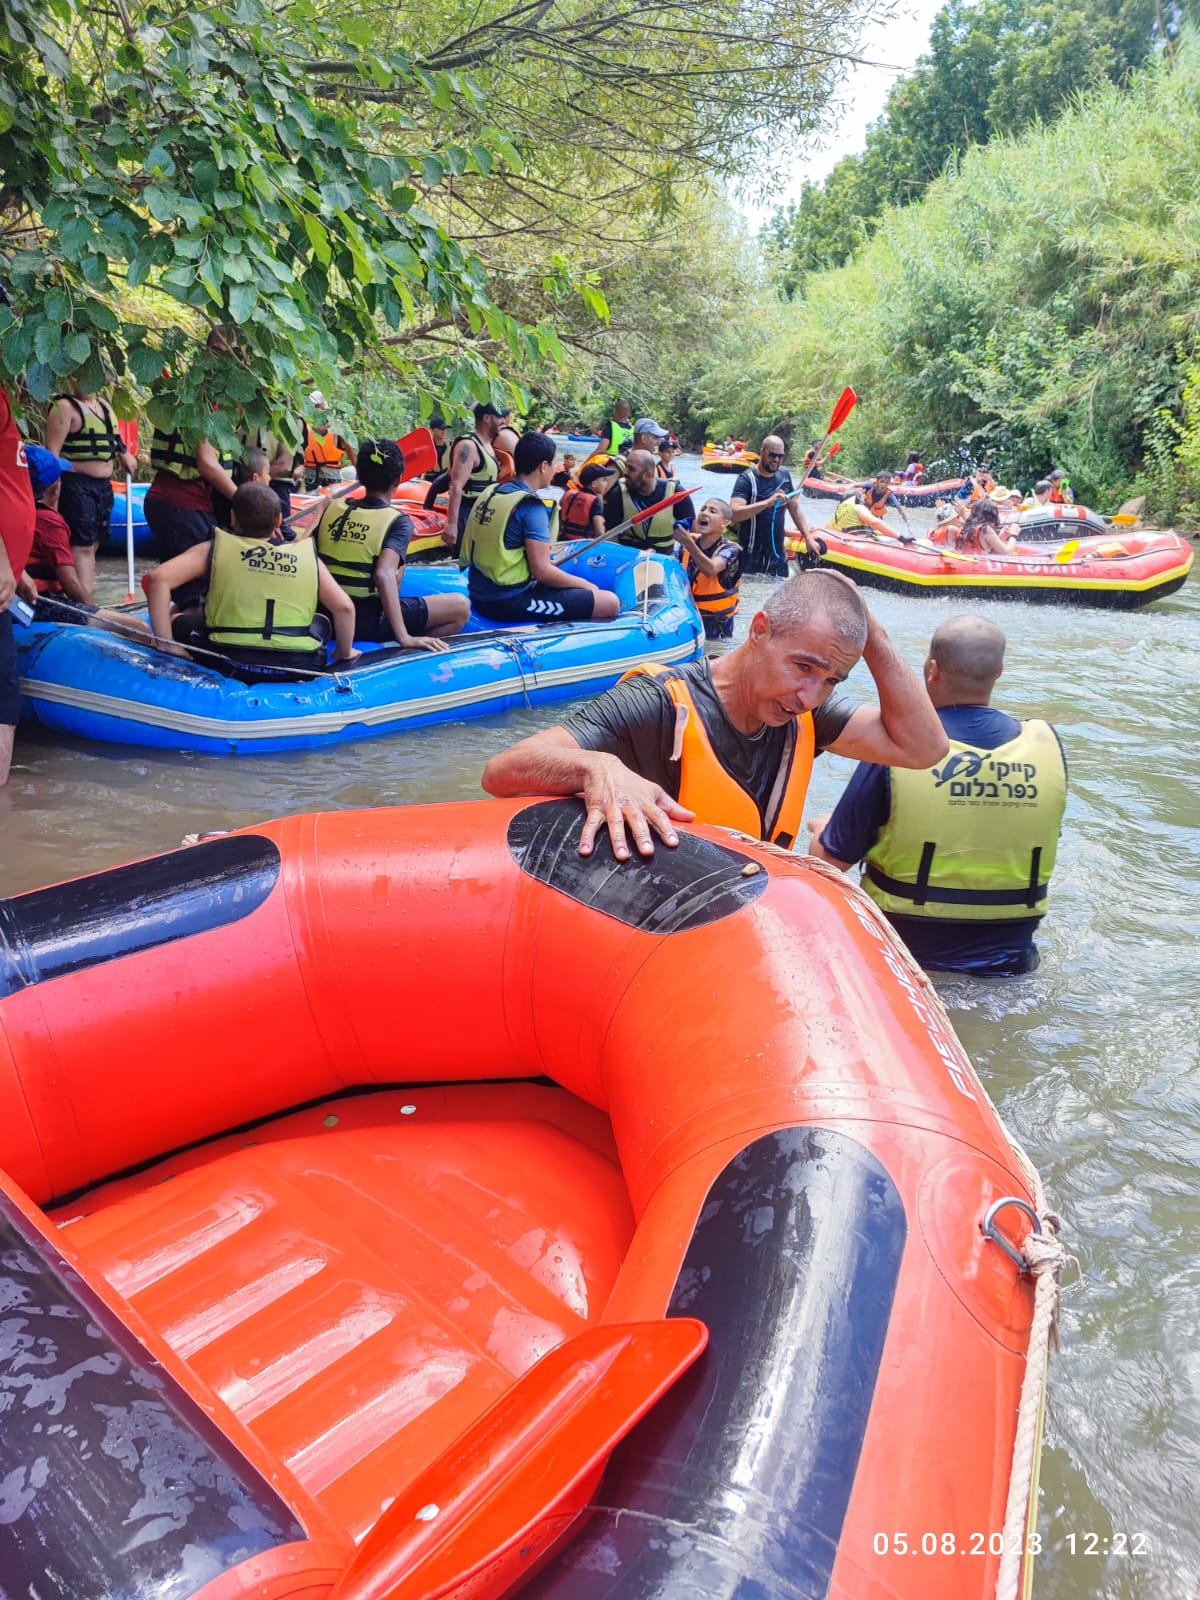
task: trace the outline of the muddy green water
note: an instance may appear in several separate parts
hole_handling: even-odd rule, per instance
[[[1037,974],[991,984],[963,978],[939,980],[940,991],[984,1084],[1037,1163],[1084,1275],[1065,1292],[1061,1351],[1052,1364],[1039,1524],[1044,1546],[1034,1589],[1040,1600],[1180,1600],[1200,1594],[1200,990],[1200,769],[1195,678],[1200,661],[1200,587],[1195,580],[1177,596],[1130,616],[1052,607],[985,605],[1009,636],[1008,666],[996,702],[1014,713],[1045,715],[1060,729],[1070,762],[1071,796]],[[493,751],[555,719],[550,709],[310,753],[241,760],[163,755],[21,735],[9,788],[0,792],[0,889],[8,894],[175,845],[186,832],[239,826],[294,812],[479,797],[480,770]],[[939,619],[969,607],[947,600],[867,597],[914,665]],[[841,791],[851,765],[828,756],[817,763],[809,814],[827,810]],[[767,581],[744,583],[743,629]],[[119,598],[124,582],[115,562],[106,566],[107,595]],[[870,680],[860,666],[849,688],[866,699]],[[702,481],[694,462],[685,461],[684,481]]]

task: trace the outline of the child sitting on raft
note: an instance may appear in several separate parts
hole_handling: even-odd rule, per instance
[[[712,498],[705,501],[696,516],[692,529],[677,525],[676,536],[681,547],[681,557],[704,627],[706,638],[712,640],[730,639],[733,635],[733,620],[738,608],[741,570],[741,548],[730,537],[731,508],[724,500]]]

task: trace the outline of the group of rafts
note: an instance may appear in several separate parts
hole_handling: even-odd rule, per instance
[[[716,827],[685,829],[678,848],[617,866],[605,844],[579,857],[580,804],[566,799],[294,817],[0,903],[0,1296],[3,1300],[0,1561],[5,1590],[64,1600],[100,1593],[202,1600],[502,1600],[719,1600],[750,1591],[766,1600],[968,1600],[1026,1592],[1036,1543],[1036,1470],[1045,1369],[1030,1242],[1044,1208],[1036,1177],[1010,1142],[931,988],[867,900],[837,872]],[[625,588],[631,636],[565,691],[612,679],[641,650],[697,652],[694,612],[672,563],[603,545],[587,570]],[[714,970],[739,950],[739,1004],[713,1012],[678,975]],[[41,660],[86,636],[115,671],[129,647],[91,630],[45,629]],[[494,672],[534,645],[487,639]],[[170,658],[150,657],[152,674],[217,676]],[[413,658],[450,674],[455,655]]]

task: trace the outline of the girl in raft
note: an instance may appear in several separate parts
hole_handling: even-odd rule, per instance
[[[741,570],[741,548],[730,537],[731,508],[724,500],[713,498],[705,501],[697,514],[692,530],[677,525],[676,536],[682,548],[682,559],[696,605],[703,621],[706,638],[712,640],[732,639],[733,620],[738,607]]]

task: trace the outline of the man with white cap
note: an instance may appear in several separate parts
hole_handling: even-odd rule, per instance
[[[337,479],[344,464],[352,464],[355,454],[353,445],[331,428],[330,406],[326,396],[317,388],[307,396],[313,409],[313,422],[305,421],[305,440],[304,463],[306,488],[311,491]]]
[[[635,422],[633,443],[631,449],[641,449],[657,454],[661,441],[671,438],[669,432],[650,417],[642,417]]]

